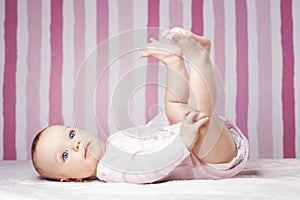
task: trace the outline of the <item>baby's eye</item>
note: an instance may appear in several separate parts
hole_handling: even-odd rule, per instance
[[[75,137],[75,132],[73,131],[72,130],[69,134],[69,138],[72,139]]]
[[[65,161],[68,157],[69,154],[68,151],[66,151],[62,153],[62,159]]]

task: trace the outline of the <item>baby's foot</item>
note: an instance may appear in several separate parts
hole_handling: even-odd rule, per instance
[[[175,41],[177,45],[181,48],[182,48],[187,57],[204,52],[205,53],[209,55],[210,54],[211,44],[210,40],[208,38],[201,36],[199,36],[187,30],[177,27],[176,27],[169,30],[164,31],[162,34],[163,37],[169,40]]]
[[[168,67],[177,66],[178,64],[178,62],[183,62],[183,58],[182,57],[183,53],[181,49],[181,48],[176,45],[161,42],[152,38],[150,38],[150,42],[151,41],[146,47],[144,51],[140,53],[139,57],[149,57],[151,56],[157,59],[163,63]]]

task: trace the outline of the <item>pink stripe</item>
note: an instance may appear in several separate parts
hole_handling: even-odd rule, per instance
[[[5,45],[4,79],[3,86],[3,113],[4,117],[3,122],[3,148],[4,152],[3,157],[4,160],[16,160],[16,144],[15,140],[16,128],[16,72],[17,50],[17,0],[6,0],[5,5],[5,16],[4,27],[5,31],[4,35]]]
[[[108,39],[108,33],[109,21],[108,4],[108,0],[98,0],[97,3],[97,42],[98,44],[102,42],[104,42],[104,40]]]
[[[270,5],[270,1],[264,1],[256,0],[257,19],[258,41],[258,54],[259,76],[259,105],[257,127],[258,125],[257,131],[259,151],[259,158],[272,158],[273,154],[273,149],[272,136],[273,131],[272,130],[272,74],[271,41],[271,26]]]
[[[192,26],[191,31],[194,33],[199,35],[203,35],[203,4],[203,0],[192,0]]]
[[[121,32],[132,29],[133,25],[133,9],[132,0],[123,0],[118,2],[119,24],[118,23],[119,31]],[[124,43],[120,43],[121,46]],[[127,9],[124,9],[125,8]]]
[[[246,137],[248,137],[247,123],[248,119],[247,115],[248,113],[248,46],[247,39],[248,41],[247,26],[247,9],[245,0],[236,0],[236,34],[237,56],[237,89],[236,104],[237,102],[236,109],[236,120],[237,124],[242,130]]]
[[[79,128],[84,128],[85,124],[85,114],[84,116],[85,110],[84,106],[85,104],[85,97],[84,95],[85,87],[84,70],[80,71],[80,68],[85,58],[85,6],[84,1],[74,1],[74,13],[75,17],[74,32],[74,54],[75,58],[74,62],[75,66],[74,65],[75,71],[75,79],[74,90],[73,103],[73,107],[75,126]]]
[[[62,48],[62,24],[63,20],[62,17],[63,13],[62,12],[63,4],[62,0],[51,0],[51,17],[50,32],[51,36],[50,40],[51,50],[51,60],[50,83],[50,92],[49,96],[50,100],[49,117],[49,125],[56,124],[63,124],[62,109],[62,55],[63,57]]]
[[[226,104],[225,99],[225,95],[222,95],[224,90],[225,72],[225,19],[224,4],[223,0],[215,0],[214,2],[213,0],[213,5],[215,22],[214,33],[214,40],[215,60],[216,66],[220,73],[220,74],[222,81],[222,86],[224,87],[219,89],[222,90],[218,100],[218,106],[217,111],[218,109],[219,114],[224,115],[225,113],[225,106]]]
[[[157,65],[158,65],[158,61],[152,58],[148,58],[148,66],[152,65],[152,67],[148,67],[147,70],[147,78],[146,87],[145,92],[146,90],[146,96],[145,98],[146,100],[145,104],[146,116],[145,118],[147,123],[151,118],[148,112],[150,112],[151,107],[158,104],[158,87],[156,83],[158,83],[158,67],[153,67],[153,63]],[[159,36],[158,29],[152,28],[151,30],[151,27],[159,27],[159,0],[148,0],[148,25],[147,23],[148,31],[148,38],[152,37],[154,38],[158,38]],[[157,113],[150,113],[155,115]]]
[[[108,38],[109,33],[108,30],[109,26],[108,0],[101,0],[97,2],[97,43],[105,44],[99,49],[97,59],[98,66],[98,70],[97,74],[99,75],[97,89],[96,110],[97,110],[96,114],[97,118],[98,127],[100,134],[100,138],[105,141],[105,139],[109,136],[108,117],[109,93],[109,70],[105,70],[108,64],[108,41],[104,41]]]
[[[182,0],[175,0],[169,3],[169,13],[170,27],[176,27],[174,26],[182,27],[183,23],[183,4]]]
[[[31,142],[36,134],[41,128],[39,122],[40,108],[39,101],[40,93],[39,95],[40,77],[40,73],[41,57],[40,53],[41,49],[41,1],[29,0],[27,9],[28,15],[28,40],[27,69],[26,98],[26,111],[27,125],[26,129],[27,135],[27,151],[28,159],[30,159],[31,152],[30,150],[31,146]]]
[[[119,58],[119,62],[120,64],[119,69],[119,73],[120,81],[118,87],[119,96],[117,100],[113,98],[114,102],[118,102],[118,106],[115,107],[117,112],[115,116],[117,117],[118,128],[122,130],[123,129],[134,126],[133,122],[131,121],[131,117],[133,113],[133,109],[132,105],[128,105],[129,96],[133,89],[133,82],[134,78],[132,72],[129,71],[133,69],[133,58],[132,54],[127,53],[126,55]],[[133,27],[134,18],[133,17],[133,0],[124,0],[118,2],[118,16],[119,20],[118,27],[120,33],[128,30],[132,31]],[[126,52],[133,50],[133,36],[132,32],[129,34],[123,33],[119,39],[119,52],[121,56]],[[125,78],[123,76],[126,74]]]
[[[295,107],[294,84],[294,61],[293,38],[292,10],[292,0],[281,0],[280,4],[281,14],[281,34],[282,38],[281,42],[282,44],[283,72],[282,83],[282,101],[283,105],[282,109],[283,115],[283,122],[284,136],[283,140],[284,146],[284,158],[295,158],[296,155],[295,150]]]

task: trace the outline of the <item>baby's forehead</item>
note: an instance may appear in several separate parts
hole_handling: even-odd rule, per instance
[[[54,126],[49,126],[48,128],[44,130],[42,134],[40,139],[41,141],[46,140],[50,140],[48,139],[54,140],[52,139],[57,139],[61,138],[64,134],[67,128],[66,126],[56,125],[52,125]]]
[[[40,162],[52,163],[55,159],[64,141],[63,136],[64,138],[64,132],[67,128],[64,126],[59,126],[55,125],[57,126],[52,126],[47,128],[42,134],[37,144],[36,149],[36,157],[39,161]]]
[[[57,134],[64,132],[66,132],[64,131],[68,128],[67,126],[59,125],[51,125],[53,126],[49,126],[47,129],[46,128],[44,132],[46,133]]]

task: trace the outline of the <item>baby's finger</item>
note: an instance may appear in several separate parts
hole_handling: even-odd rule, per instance
[[[193,111],[189,113],[186,118],[186,122],[190,124],[194,123],[196,118],[198,115],[198,113],[194,111]]]
[[[197,116],[196,121],[200,120],[202,118],[207,117],[207,115],[203,113],[199,112],[198,113],[198,118]]]
[[[205,117],[201,119],[196,122],[196,126],[199,128],[203,126],[207,121],[208,123],[209,117]]]
[[[183,112],[183,116],[187,117],[186,116],[191,112],[192,112],[192,109],[188,107],[186,108],[185,108]]]

